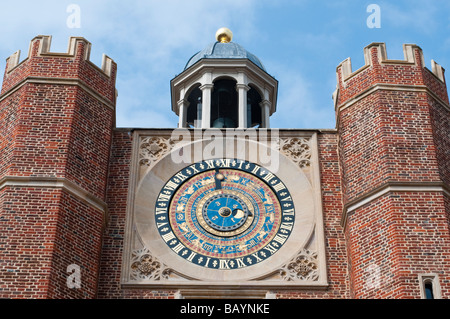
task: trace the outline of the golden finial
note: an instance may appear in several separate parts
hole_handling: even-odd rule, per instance
[[[228,43],[232,41],[233,35],[233,34],[230,29],[223,27],[224,28],[220,28],[216,33],[216,40],[222,43]]]

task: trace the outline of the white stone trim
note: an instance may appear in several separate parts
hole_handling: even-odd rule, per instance
[[[278,91],[278,81],[252,62],[246,59],[205,59],[184,71],[171,80],[171,97],[172,111],[179,115],[177,102],[184,97],[183,90],[188,90],[198,84],[202,85],[207,84],[211,84],[219,77],[226,76],[234,79],[237,83],[247,85],[251,84],[258,88],[261,92],[265,92],[262,98],[270,101],[270,115],[276,111],[276,107]]]
[[[35,177],[17,177],[7,176],[0,180],[0,191],[6,187],[23,187],[46,188],[55,188],[62,189],[73,195],[84,202],[98,210],[104,213],[104,219],[106,222],[106,216],[108,211],[106,203],[100,199],[94,196],[87,191],[80,187],[74,183],[64,178],[57,178]]]
[[[211,126],[211,98],[212,98],[211,94],[214,86],[213,84],[205,84],[199,87],[202,92],[202,111],[201,128],[210,128]]]
[[[369,88],[359,94],[338,107],[337,104],[335,109],[338,113],[365,98],[369,95],[379,90],[400,91],[408,91],[429,93],[432,97],[439,101],[442,105],[450,111],[450,105],[439,97],[426,86],[405,85],[391,84],[375,84]]]
[[[393,192],[441,192],[450,197],[450,193],[444,186],[434,185],[419,185],[387,185],[378,191],[371,195],[358,200],[354,203],[344,209],[341,221],[341,225],[345,228],[347,222],[347,218],[349,214],[363,206],[388,193]]]
[[[176,299],[276,299],[276,293],[270,291],[258,290],[245,290],[241,289],[231,290],[225,290],[221,291],[204,289],[183,289],[175,292],[174,297]]]
[[[104,54],[103,53],[102,59],[102,63],[101,67],[99,67],[90,61],[91,43],[82,37],[69,37],[68,51],[64,53],[50,52],[52,36],[44,35],[40,35],[31,40],[30,43],[27,58],[23,61],[19,63],[21,51],[19,50],[14,53],[8,58],[7,71],[8,73],[24,62],[28,60],[31,56],[34,43],[38,39],[40,42],[37,56],[50,56],[71,58],[75,57],[76,53],[77,46],[77,42],[80,41],[84,42],[86,45],[84,57],[84,60],[99,71],[100,71],[107,76],[111,77],[112,66],[114,62],[111,58]]]
[[[426,274],[419,274],[418,276],[420,288],[421,297],[422,299],[426,299],[425,285],[427,282],[431,282],[433,287],[433,293],[434,299],[442,299],[441,286],[440,288],[439,278],[438,274],[432,273],[428,273]]]
[[[238,84],[240,83],[236,84],[236,90],[238,93],[238,128],[242,129],[247,128],[247,93],[250,89],[249,85],[243,84]]]
[[[101,103],[105,105],[112,110],[115,110],[115,104],[108,100],[104,97],[97,93],[93,90],[83,81],[79,79],[65,78],[57,78],[35,77],[28,77],[23,80],[11,88],[0,97],[0,102],[2,101],[14,93],[28,83],[39,84],[64,85],[78,86],[79,87],[96,99]]]
[[[183,100],[178,101],[179,113],[179,122],[178,127],[181,128],[186,128],[187,126],[187,111],[190,103],[185,99],[181,99]]]

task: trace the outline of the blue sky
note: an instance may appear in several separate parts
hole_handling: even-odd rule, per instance
[[[100,66],[103,52],[115,60],[118,65],[117,87],[119,94],[117,102],[117,126],[146,128],[177,127],[177,118],[170,107],[170,80],[182,71],[187,60],[214,40],[216,29],[226,26],[234,32],[234,41],[259,57],[269,73],[279,81],[277,113],[272,116],[271,126],[282,128],[335,128],[335,120],[332,95],[336,85],[336,66],[350,56],[354,70],[364,65],[363,48],[373,42],[386,42],[389,59],[403,59],[402,44],[415,43],[423,49],[427,67],[431,68],[431,58],[450,70],[450,0],[371,1],[351,0],[344,1],[300,0],[164,0],[137,1],[93,0],[43,0],[39,1],[23,0],[18,2],[8,1],[2,4],[0,15],[0,68],[2,77],[6,58],[17,50],[22,50],[21,60],[26,58],[30,40],[38,35],[52,35],[52,52],[66,52],[69,36],[82,36],[92,43],[91,61]],[[380,28],[369,28],[366,21],[372,13],[366,10],[371,3],[380,7]],[[80,7],[80,27],[69,27],[67,21],[73,12],[66,12],[70,3]]]

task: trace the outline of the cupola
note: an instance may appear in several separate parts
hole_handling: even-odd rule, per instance
[[[232,32],[226,28],[220,28],[216,34],[216,42],[210,44],[205,48],[192,56],[188,61],[182,73],[175,77],[171,82],[172,109],[179,117],[178,127],[183,128],[270,128],[270,117],[276,110],[276,104],[278,85],[278,81],[268,74],[262,62],[254,55],[246,50],[239,44],[232,42],[233,36]]]

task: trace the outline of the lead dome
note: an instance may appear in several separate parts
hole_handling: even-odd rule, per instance
[[[208,46],[191,57],[187,63],[184,69],[185,70],[195,64],[199,61],[203,59],[248,59],[260,68],[265,71],[266,70],[263,64],[258,57],[248,51],[242,46],[238,44],[233,42],[223,43],[217,41],[208,45]]]

